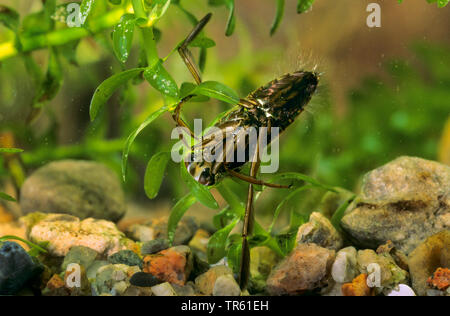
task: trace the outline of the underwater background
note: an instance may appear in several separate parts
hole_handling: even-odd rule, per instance
[[[303,224],[324,222],[310,214],[332,212],[344,204],[363,213],[371,208],[396,208],[391,222],[403,227],[430,220],[430,225],[416,230],[417,236],[403,230],[380,236],[375,231],[384,230],[384,226],[372,227],[365,221],[380,221],[386,213],[364,219],[363,225],[358,218],[347,218],[344,229],[350,241],[344,244],[374,249],[390,240],[407,255],[432,234],[449,230],[450,188],[450,6],[439,7],[424,0],[398,1],[366,1],[340,0],[339,4],[316,0],[311,11],[297,14],[297,1],[284,1],[284,14],[275,32],[271,35],[278,1],[235,0],[235,28],[232,36],[225,36],[231,1],[173,1],[156,25],[157,48],[160,57],[169,55],[163,66],[178,85],[193,80],[181,58],[171,51],[194,27],[185,11],[199,18],[212,11],[213,16],[204,33],[216,43],[208,47],[202,77],[206,81],[216,81],[227,85],[243,97],[264,84],[286,73],[303,70],[319,72],[321,78],[316,93],[299,118],[280,137],[280,172],[297,172],[315,179],[325,186],[302,190],[291,196],[284,190],[266,189],[254,205],[259,224],[287,239],[286,244],[279,238],[281,253],[286,256],[299,241],[300,235],[290,236]],[[179,165],[169,160],[163,171],[161,187],[150,199],[146,171],[155,154],[169,151],[174,142],[170,137],[175,124],[169,113],[163,114],[139,133],[129,150],[126,178],[123,182],[123,152],[130,134],[150,115],[167,103],[167,98],[146,81],[135,78],[120,86],[91,121],[90,106],[95,90],[105,79],[142,63],[142,43],[136,30],[124,62],[119,58],[112,33],[114,26],[78,40],[9,57],[5,43],[14,43],[16,33],[29,38],[67,27],[54,13],[49,18],[42,1],[0,0],[0,5],[14,9],[20,16],[20,25],[16,31],[0,10],[0,148],[21,148],[24,152],[0,154],[0,191],[8,195],[0,203],[0,235],[16,235],[25,238],[24,229],[16,226],[19,217],[33,212],[68,213],[82,219],[90,217],[105,219],[116,223],[119,231],[124,231],[136,241],[144,242],[140,225],[149,221],[155,235],[166,236],[167,218],[177,203],[190,192],[190,186],[180,179]],[[216,223],[229,216],[194,201],[181,222],[188,236],[179,240],[178,244],[187,244],[200,226],[207,232],[202,243],[208,243],[208,236],[228,225]],[[231,106],[225,102],[212,98],[205,102],[190,102],[183,110],[184,119],[190,124],[197,117],[209,122]],[[368,3],[377,2],[381,7],[381,27],[369,28],[366,23]],[[242,203],[246,201],[248,184],[225,179],[227,186]],[[274,295],[301,294],[303,290],[290,290],[273,278],[269,292]],[[105,1],[96,8],[88,19],[100,19],[103,14],[123,4]],[[411,219],[397,218],[397,207],[413,212],[420,209],[435,215]],[[223,190],[213,188],[210,192],[222,210],[230,203]],[[312,256],[320,257],[326,267],[331,265],[324,249],[305,249]],[[76,197],[77,191],[59,184],[68,182],[93,190]],[[232,254],[234,240],[227,239],[227,256]],[[26,226],[29,234],[36,219],[28,219]],[[330,198],[329,187],[335,188],[340,195]],[[165,1],[143,1],[144,5],[151,6]],[[422,287],[414,288],[417,295],[427,293]],[[252,285],[255,292],[263,291],[256,281]],[[101,163],[97,165],[82,165],[86,160]],[[372,254],[363,254],[363,260],[371,261]],[[70,211],[58,212],[64,203]],[[342,219],[344,208],[332,224]],[[391,272],[403,280],[402,271]],[[216,262],[225,254],[213,255]],[[196,224],[190,223],[190,216],[195,217]],[[193,49],[196,59],[200,48]],[[60,6],[70,1],[56,1]],[[378,187],[381,180],[389,184]],[[176,250],[184,255],[186,249]],[[352,281],[345,277],[341,283]],[[448,241],[448,234],[440,239]]]

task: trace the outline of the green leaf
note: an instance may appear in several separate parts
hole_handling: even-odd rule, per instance
[[[39,252],[46,253],[47,253],[47,250],[38,245],[33,243],[29,241],[16,236],[8,235],[0,237],[0,242],[11,240],[15,240],[20,241],[26,244],[31,248]]]
[[[207,253],[208,263],[212,264],[216,263],[226,255],[226,248],[225,248],[228,236],[239,221],[239,219],[236,219],[224,228],[219,230],[212,235],[209,240],[207,248]]]
[[[190,82],[183,82],[180,88],[180,99],[182,99],[189,95],[191,95],[196,88],[198,86]],[[195,96],[193,97],[188,101],[193,102],[205,102],[209,100],[210,99],[209,97],[200,95],[201,96]]]
[[[226,183],[227,182],[222,181],[217,187],[217,189],[221,195],[228,204],[230,208],[230,210],[229,211],[233,213],[235,217],[239,218],[243,218],[245,211],[245,205],[239,198],[229,187]]]
[[[256,236],[259,241],[260,239],[259,244],[255,244],[252,246],[265,246],[271,249],[281,256],[285,255],[283,251],[280,248],[276,239],[269,234],[256,220],[254,223],[254,229],[253,236]],[[255,240],[254,238],[253,243]]]
[[[160,60],[154,65],[147,68],[144,72],[144,78],[157,90],[163,94],[174,98],[178,98],[179,94],[178,87],[175,81],[163,66]]]
[[[180,164],[181,176],[184,181],[192,193],[197,199],[201,203],[209,208],[213,209],[217,209],[220,207],[216,201],[207,187],[201,184],[194,179],[187,171],[185,163],[182,161]]]
[[[15,32],[17,32],[19,25],[19,14],[14,10],[6,6],[2,5],[0,5],[0,24],[1,24]]]
[[[297,231],[293,232],[294,231],[283,234],[277,235],[275,239],[279,247],[284,254],[285,255],[289,254],[292,251],[296,244],[296,241]]]
[[[53,47],[49,49],[50,53],[48,67],[46,75],[39,89],[37,94],[34,99],[34,107],[40,107],[45,102],[51,100],[55,97],[62,85],[63,78],[63,74],[59,57],[59,52]]]
[[[13,148],[0,148],[0,153],[19,153],[23,152],[23,149]]]
[[[24,60],[25,67],[35,86],[39,86],[42,82],[44,79],[44,75],[41,68],[39,66],[33,58],[30,53],[26,53],[22,55],[23,62]]]
[[[98,113],[115,91],[129,80],[137,76],[145,70],[142,68],[134,68],[114,75],[110,77],[104,81],[99,85],[95,91],[92,99],[90,105],[90,116],[92,122],[95,119]]]
[[[285,0],[277,0],[277,5],[275,18],[272,24],[270,31],[270,35],[272,36],[276,31],[280,24],[283,17],[285,5]]]
[[[229,9],[229,14],[226,27],[226,33],[225,31],[226,36],[230,36],[234,33],[236,20],[235,15],[235,1],[233,0],[208,0],[208,4],[212,6],[225,6]]]
[[[289,230],[293,230],[297,231],[300,226],[307,222],[309,218],[308,217],[307,215],[297,213],[296,211],[292,210],[290,215],[290,219]]]
[[[198,22],[198,20],[195,16],[195,15],[190,12],[183,7],[180,3],[179,0],[176,1],[172,0],[172,3],[178,6],[180,10],[184,13],[187,18],[191,23],[194,26],[196,26]]]
[[[238,218],[236,215],[235,211],[231,210],[232,209],[228,206],[224,208],[224,209],[214,216],[212,221],[215,228],[217,229],[221,229],[228,225],[230,222]]]
[[[297,9],[297,13],[301,14],[309,10],[312,6],[314,2],[314,0],[298,0]]]
[[[61,55],[71,64],[77,66],[78,66],[78,62],[76,58],[77,48],[81,40],[77,40],[58,47],[58,50],[60,54]]]
[[[234,12],[235,10],[235,4],[234,0],[227,0],[226,3],[227,6],[229,10],[229,16],[227,22],[225,35],[227,36],[231,36],[234,32],[235,28],[236,20]]]
[[[156,119],[162,115],[164,113],[168,111],[168,107],[164,106],[150,115],[144,122],[129,135],[125,144],[122,155],[122,176],[124,181],[126,181],[127,167],[127,163],[130,150],[133,143],[135,139],[143,129],[144,129]]]
[[[128,59],[131,50],[132,44],[135,25],[135,20],[134,15],[130,14],[126,14],[121,17],[120,22],[114,27],[113,36],[113,45],[116,56],[121,63],[125,63]]]
[[[171,1],[169,0],[154,0],[152,1],[153,5],[152,10],[150,14],[149,21],[150,19],[150,25],[154,25],[166,12],[170,5]]]
[[[437,3],[437,6],[440,8],[444,7],[448,4],[450,0],[427,0],[427,2],[431,4],[432,3]],[[404,1],[402,0],[398,0],[398,3],[402,3]]]
[[[49,20],[46,16],[45,11],[38,11],[40,12],[35,12],[28,15],[23,18],[20,28],[22,36],[26,35],[27,36],[49,32],[52,28],[53,21]]]
[[[168,224],[168,235],[169,243],[172,245],[174,239],[177,226],[179,222],[182,218],[186,212],[197,200],[191,193],[189,193],[178,201],[172,209],[169,217]]]
[[[299,193],[305,190],[309,189],[313,187],[312,185],[307,185],[300,187],[295,189],[295,190],[288,194],[286,198],[282,200],[278,206],[277,207],[274,213],[272,222],[268,230],[269,233],[271,233],[278,217],[285,204],[288,202],[295,196]]]
[[[83,0],[80,6],[80,15],[81,23],[84,25],[87,19],[95,1],[96,0]]]
[[[238,104],[240,99],[238,95],[234,90],[227,86],[221,83],[214,81],[206,81],[197,86],[191,94],[198,94],[206,96],[220,100],[232,104]]]
[[[323,184],[313,178],[306,175],[299,173],[289,172],[287,173],[282,173],[277,175],[272,178],[271,182],[276,182],[282,180],[293,179],[307,182],[317,187],[319,187],[328,191],[337,192],[335,188],[331,186]]]
[[[230,112],[234,110],[235,109],[231,108],[221,113],[217,116],[215,117],[213,121],[212,121],[208,124],[207,128],[211,127],[215,125],[221,120],[227,116]]]
[[[208,0],[208,4],[211,6],[220,6],[225,5],[226,0]]]
[[[206,47],[202,47],[200,48],[199,59],[199,69],[201,73],[203,73],[205,69],[207,56],[207,49]]]
[[[136,24],[141,25],[147,22],[148,19],[146,11],[144,5],[144,0],[132,0],[132,4],[134,12],[134,14],[137,20],[136,19]]]
[[[228,264],[233,271],[234,273],[238,273],[240,268],[241,259],[242,247],[242,238],[240,238],[240,239],[232,244],[228,249],[227,256],[227,260]]]
[[[206,48],[210,48],[216,46],[216,43],[211,39],[205,36],[197,36],[189,45],[189,46],[194,47]]]
[[[0,199],[1,199],[12,202],[17,202],[17,200],[9,195],[5,193],[1,192],[0,193]]]
[[[342,230],[340,224],[342,219],[345,214],[345,212],[348,207],[353,201],[355,199],[356,195],[354,195],[345,202],[336,210],[331,219],[331,222],[334,227],[339,231],[341,232]]]
[[[43,9],[45,17],[45,19],[49,21],[53,24],[54,22],[52,18],[52,17],[55,13],[56,9],[56,4],[57,0],[47,0],[43,2]]]
[[[167,164],[171,157],[171,152],[159,152],[152,157],[148,163],[145,174],[144,181],[144,189],[148,198],[152,199],[156,197],[158,193],[163,179]]]

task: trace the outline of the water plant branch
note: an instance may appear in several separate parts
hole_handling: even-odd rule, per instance
[[[119,8],[108,12],[104,15],[92,20],[86,27],[82,27],[66,28],[39,35],[15,37],[7,42],[0,43],[0,61],[13,57],[21,53],[28,52],[39,49],[46,48],[50,46],[56,46],[63,45],[76,40],[95,34],[112,27],[119,22],[121,17],[131,9],[128,8]]]

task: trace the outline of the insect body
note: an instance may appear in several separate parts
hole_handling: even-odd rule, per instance
[[[248,239],[252,232],[253,220],[253,198],[254,194],[253,185],[256,184],[279,188],[289,188],[289,186],[267,183],[256,178],[260,163],[259,159],[261,131],[265,128],[268,134],[274,128],[278,128],[280,133],[285,130],[305,108],[317,88],[319,77],[316,73],[305,71],[298,71],[274,80],[249,94],[245,99],[241,99],[237,106],[225,115],[214,127],[215,132],[207,133],[201,142],[192,148],[192,159],[186,163],[187,171],[200,183],[207,186],[215,185],[226,174],[239,178],[249,183],[249,187],[242,234],[242,250],[239,280],[241,287],[245,290],[249,275],[250,249]],[[188,47],[209,21],[211,14],[207,14],[197,25],[177,49],[179,53],[197,83],[201,84],[201,78]],[[179,117],[182,105],[194,96],[190,95],[180,101],[172,115],[178,126],[188,128],[187,124]],[[197,152],[206,151],[211,153],[213,158],[199,161],[195,159]],[[243,165],[251,162],[250,175],[245,175],[239,172]],[[257,140],[252,142],[252,131]],[[239,157],[240,152],[244,154]],[[214,158],[220,156],[222,159]]]
[[[222,132],[221,138],[214,133],[206,134],[201,144],[193,149],[194,153],[199,146],[202,150],[212,147],[216,149],[220,147],[225,152],[224,156],[233,156],[233,162],[229,162],[224,158],[219,161],[193,161],[185,163],[191,175],[200,183],[208,186],[213,185],[226,173],[230,171],[236,171],[251,159],[249,139],[239,139],[248,136],[247,130],[253,126],[257,138],[261,127],[278,127],[282,133],[303,110],[310,100],[318,84],[318,75],[312,72],[298,71],[292,74],[287,74],[278,79],[272,81],[256,90],[240,101],[239,105],[214,126]],[[236,149],[241,140],[246,152],[244,161],[236,159]],[[227,151],[228,144],[232,144]],[[231,133],[227,134],[230,129]]]

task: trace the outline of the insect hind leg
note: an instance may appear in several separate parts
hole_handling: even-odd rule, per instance
[[[202,19],[199,22],[180,45],[177,49],[183,61],[192,75],[197,84],[199,84],[202,82],[200,72],[194,61],[192,54],[188,48],[189,44],[196,38],[206,25],[209,21],[212,15],[213,14],[209,13]],[[196,138],[193,132],[184,121],[180,118],[182,106],[193,97],[193,95],[189,95],[183,99],[179,102],[172,115],[173,118],[177,125],[188,129],[192,137]]]
[[[188,48],[189,44],[197,37],[209,21],[212,15],[210,12],[205,17],[201,19],[191,32],[181,44],[178,48],[178,51],[182,59],[186,65],[193,77],[197,84],[200,84],[202,81],[201,77],[200,72],[194,61],[193,55]]]

